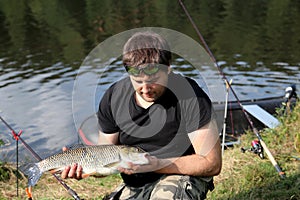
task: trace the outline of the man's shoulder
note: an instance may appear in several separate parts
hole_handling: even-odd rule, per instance
[[[169,80],[171,81],[172,85],[173,83],[177,83],[178,86],[178,83],[183,82],[185,82],[191,85],[196,85],[198,86],[197,82],[193,79],[189,77],[183,75],[179,73],[175,73],[174,72],[170,73],[170,78]]]
[[[100,102],[103,104],[111,103],[112,99],[113,100],[124,98],[130,94],[130,91],[133,90],[131,84],[130,78],[129,77],[125,77],[115,82],[111,85],[109,87],[105,92]]]
[[[130,89],[131,89],[131,82],[129,77],[125,77],[113,83],[107,90],[107,92],[111,93],[119,90]]]
[[[173,73],[170,74],[170,80],[169,87],[174,93],[174,91],[180,94],[187,96],[193,95],[193,97],[196,93],[196,96],[205,96],[206,94],[204,91],[195,80],[189,77],[185,76],[181,74]]]

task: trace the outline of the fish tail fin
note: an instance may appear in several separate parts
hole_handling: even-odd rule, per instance
[[[38,181],[42,175],[43,173],[40,169],[36,163],[28,163],[30,164],[26,164],[20,167],[20,169],[28,178],[28,186],[30,187],[35,185]]]

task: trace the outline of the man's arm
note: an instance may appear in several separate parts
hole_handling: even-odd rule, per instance
[[[189,135],[196,153],[196,154],[170,159],[160,161],[166,164],[166,166],[156,171],[159,173],[170,173],[191,175],[198,176],[214,176],[219,174],[222,166],[221,147],[217,129],[213,124],[215,123],[210,123],[204,127],[194,132]],[[169,166],[168,162],[169,160]]]
[[[104,133],[101,131],[99,131],[98,144],[118,144],[119,138],[119,133],[114,133],[108,134]]]
[[[119,169],[123,172],[129,174],[150,171],[154,171],[158,173],[173,174],[183,174],[197,176],[214,176],[219,174],[221,170],[222,162],[221,151],[221,147],[217,127],[214,121],[201,128],[189,134],[191,141],[196,153],[192,155],[189,155],[177,158],[163,159],[158,159],[155,157],[149,156],[150,165],[132,165],[132,169]]]

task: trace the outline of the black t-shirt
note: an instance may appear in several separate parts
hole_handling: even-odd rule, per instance
[[[168,158],[189,155],[195,153],[194,149],[187,134],[200,128],[209,122],[212,117],[212,107],[211,102],[207,95],[198,85],[194,80],[177,74],[171,73],[169,75],[167,88],[161,97],[154,102],[149,108],[145,109],[136,104],[134,92],[129,76],[113,84],[105,93],[99,105],[98,118],[100,129],[106,134],[119,132],[119,143],[131,146],[137,146],[150,153],[150,154],[159,158]],[[122,174],[125,183],[132,186],[137,187],[156,180],[163,175],[152,172],[146,173],[128,175]]]

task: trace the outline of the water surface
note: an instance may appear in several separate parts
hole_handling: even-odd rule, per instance
[[[1,0],[0,8],[0,114],[16,131],[23,130],[22,137],[43,157],[60,150],[62,146],[78,143],[77,127],[73,119],[72,95],[74,83],[82,62],[88,54],[99,44],[109,37],[132,28],[145,27],[162,27],[175,30],[187,35],[200,43],[199,39],[177,1],[170,0],[162,1],[142,1],[138,0],[122,1],[101,0],[63,1],[56,0],[50,1],[21,1],[13,0],[9,1]],[[291,0],[282,1],[274,0],[233,1],[207,0],[202,1],[193,0],[184,2],[212,51],[218,63],[228,80],[233,79],[233,87],[240,99],[246,99],[283,96],[285,88],[294,83],[299,89],[300,45],[300,2]],[[0,128],[0,139],[4,140],[5,145],[1,147],[1,159],[14,160],[15,141],[11,138],[9,130],[1,123]],[[100,87],[107,88],[116,78],[125,75],[120,62],[116,62],[110,68],[110,74],[102,77]],[[172,67],[181,71],[188,76],[195,77],[194,68],[186,63],[179,59],[174,59]],[[33,159],[24,148],[20,147],[21,153],[29,159]],[[95,97],[96,102],[102,96],[100,92]],[[83,111],[82,118],[90,114]],[[88,91],[91,86],[86,85]],[[83,98],[86,93],[82,92]],[[229,99],[234,100],[231,95]]]

